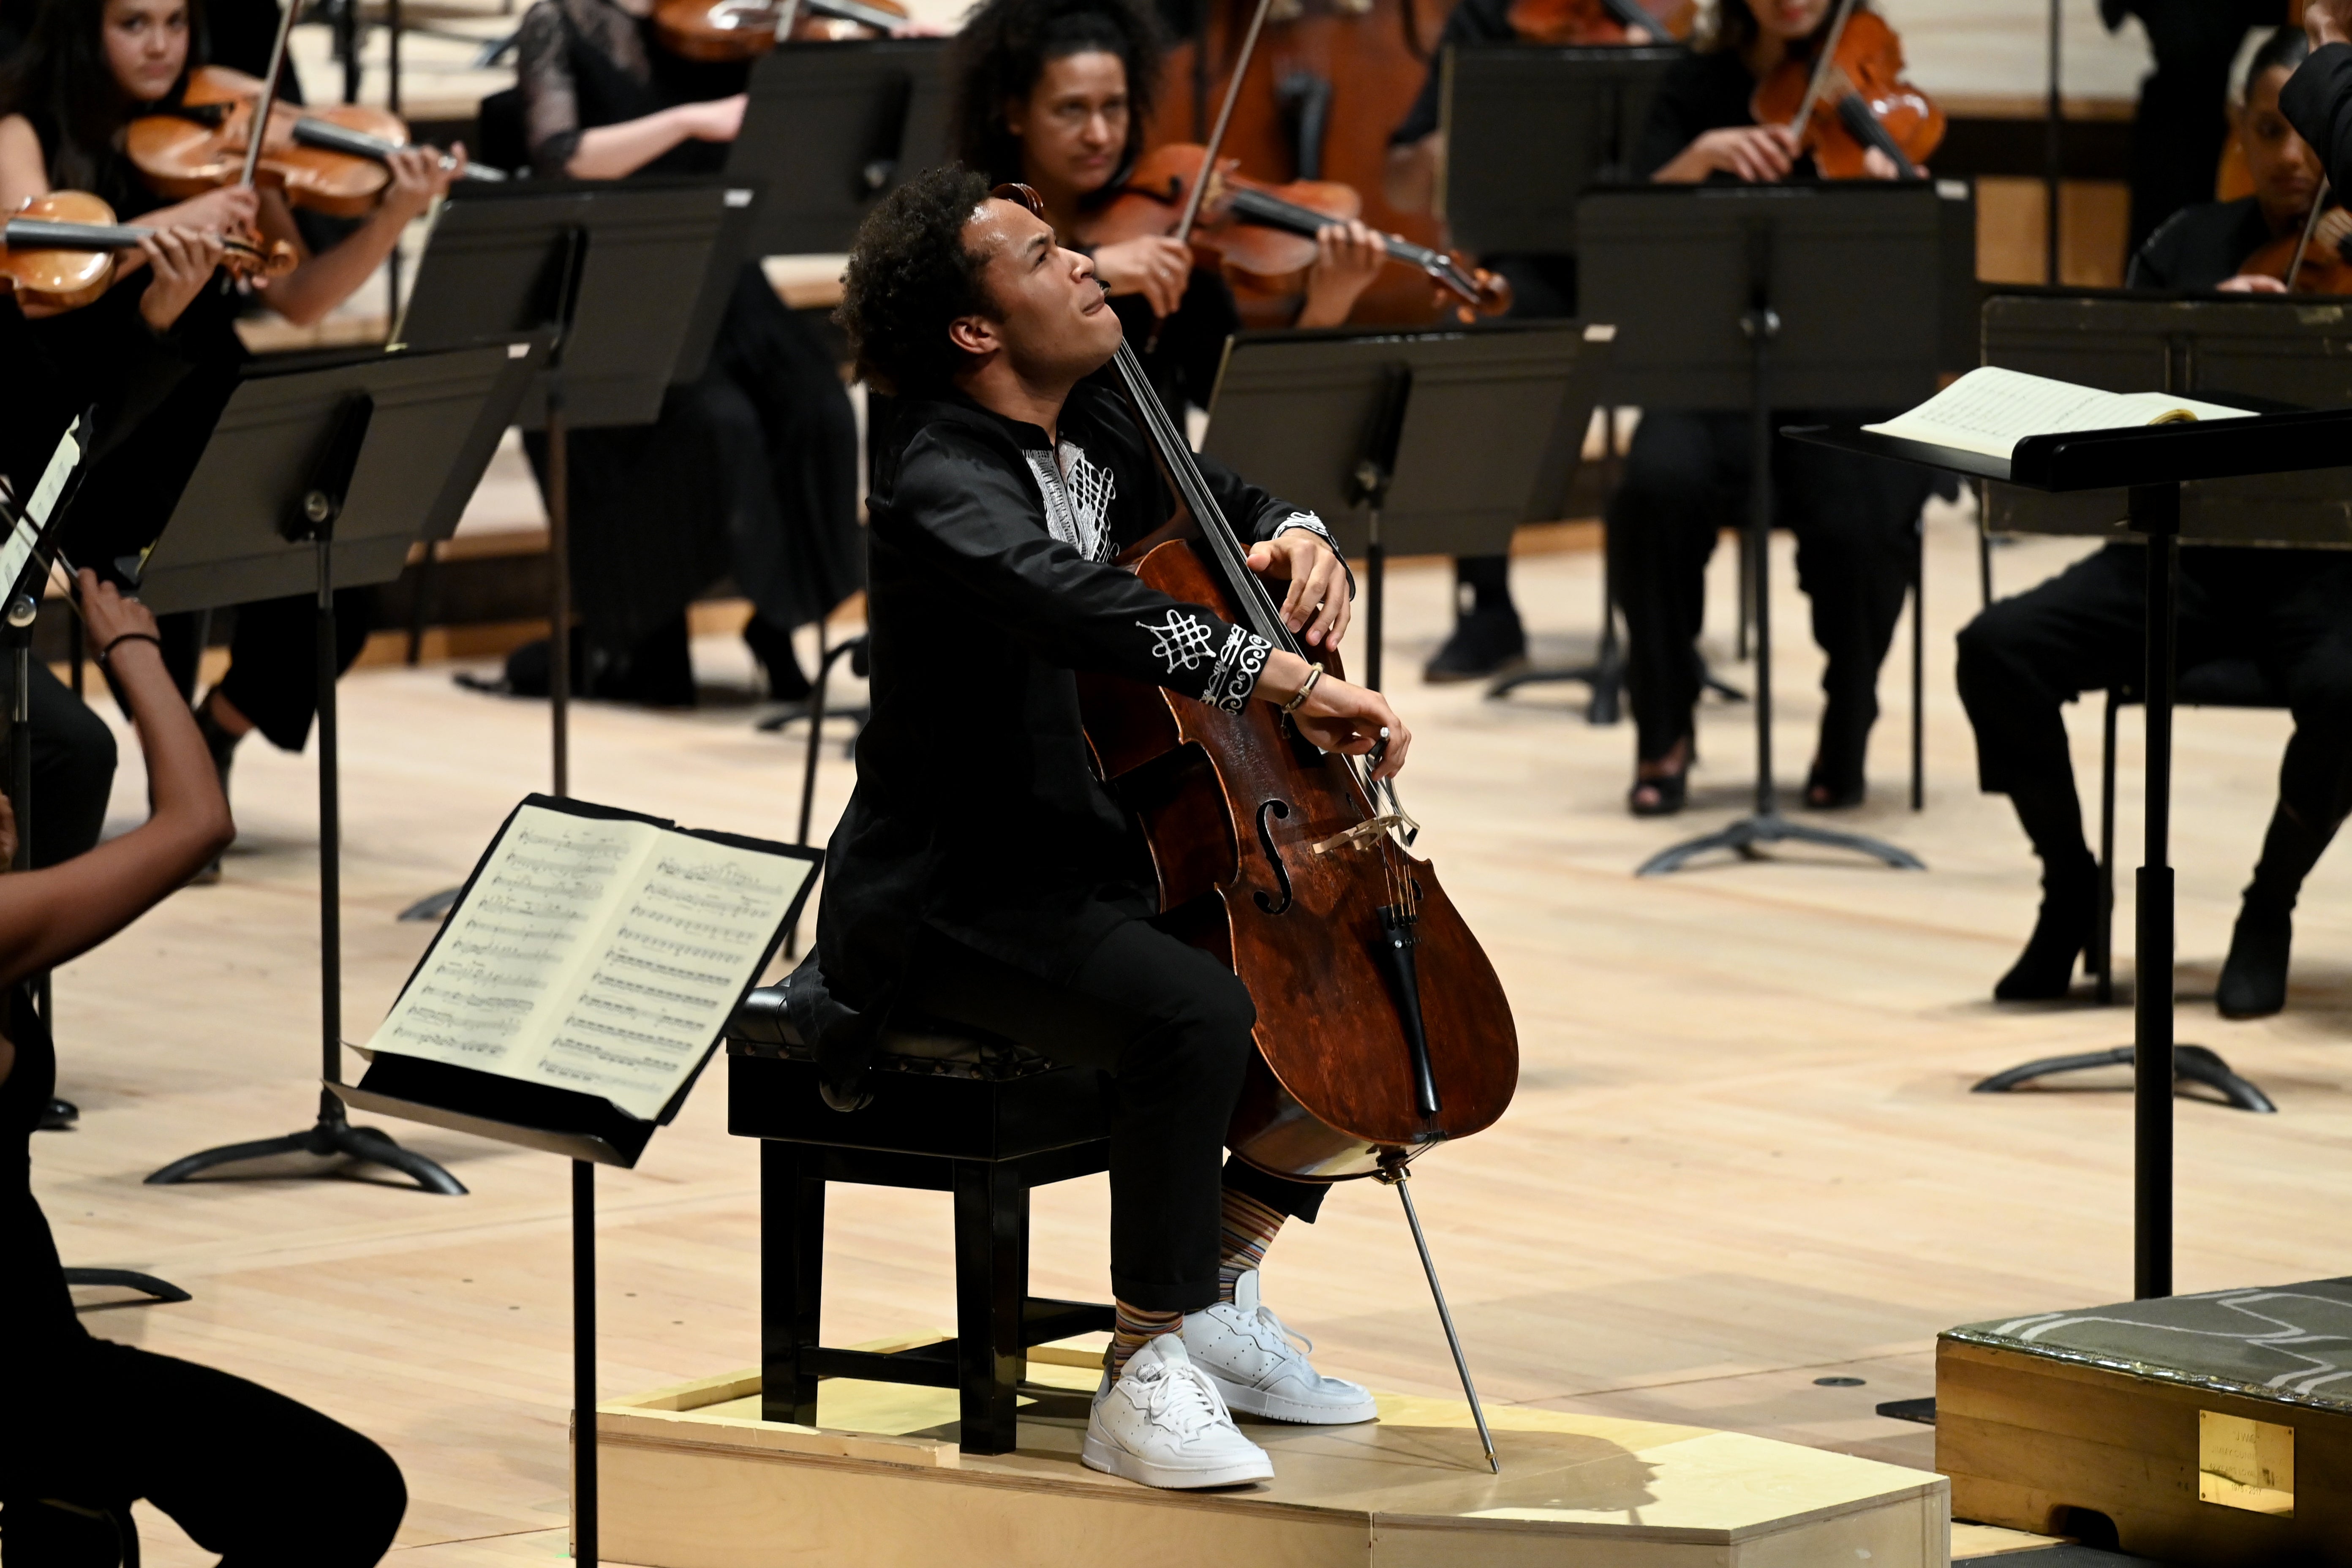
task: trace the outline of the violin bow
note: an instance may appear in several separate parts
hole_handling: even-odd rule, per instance
[[[2288,292],[2294,290],[2301,266],[2315,237],[2318,222],[2326,207],[2331,192],[2330,181],[2324,174],[2300,237],[2282,279]]]
[[[1272,0],[1259,0],[1203,153],[1200,170],[1187,198],[1171,237],[1187,245],[1196,222],[1245,76],[1264,25],[1270,11]],[[1153,328],[1143,351],[1148,353],[1157,350],[1165,318],[1155,317]]]
[[[279,77],[282,71],[297,5],[290,0],[285,0],[268,71],[264,77],[254,105],[248,143],[239,184],[248,188],[255,185],[257,165],[267,136],[267,129],[275,102]]]
[[[1829,71],[1833,68],[1836,52],[1846,26],[1860,0],[1842,0],[1815,63],[1805,94],[1790,125],[1801,137],[1825,87]]]

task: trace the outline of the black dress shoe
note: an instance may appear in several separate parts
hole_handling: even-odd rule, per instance
[[[43,1109],[37,1125],[39,1131],[68,1131],[74,1127],[80,1114],[77,1104],[53,1095]]]
[[[1423,680],[1435,684],[1465,682],[1514,672],[1526,667],[1526,638],[1518,613],[1507,604],[1461,616],[1447,640],[1423,668]]]
[[[766,676],[770,700],[782,702],[803,702],[812,695],[813,686],[799,666],[791,631],[756,615],[743,627],[742,637]]]
[[[1995,986],[1994,996],[1997,1001],[2045,1001],[2063,998],[2071,988],[2076,960],[2086,951],[2098,906],[2098,882],[2095,862],[2087,859],[2063,872],[2046,868],[2043,879],[2043,896],[2034,930],[2021,957]]]
[[[2292,931],[2291,910],[2250,900],[2242,905],[2216,993],[2217,1008],[2222,1016],[2232,1019],[2250,1019],[2275,1015],[2282,1010],[2285,1003]]]

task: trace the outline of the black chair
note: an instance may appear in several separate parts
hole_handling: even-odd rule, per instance
[[[738,1012],[728,1032],[730,1131],[761,1140],[762,1418],[816,1426],[819,1379],[834,1376],[959,1390],[961,1447],[976,1455],[1010,1452],[1016,1445],[1016,1408],[1024,1398],[1040,1413],[1085,1415],[1087,1396],[1023,1384],[1028,1347],[1114,1326],[1110,1305],[1037,1298],[1028,1295],[1029,1194],[1033,1188],[1107,1170],[1108,1112],[1101,1073],[1061,1066],[1007,1041],[898,1016],[880,1040],[866,1105],[844,1114],[823,1100],[815,1054],[784,1015],[784,986],[755,990]],[[953,1192],[958,1331],[955,1340],[884,1353],[829,1348],[819,1343],[825,1186],[833,1181]]]

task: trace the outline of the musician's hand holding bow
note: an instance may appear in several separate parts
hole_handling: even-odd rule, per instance
[[[1252,547],[1246,559],[1253,572],[1272,581],[1287,581],[1289,586],[1279,609],[1285,624],[1311,647],[1336,647],[1351,618],[1350,584],[1343,563],[1321,534],[1305,527],[1293,528]]]
[[[1323,751],[1364,756],[1386,742],[1371,775],[1377,780],[1391,779],[1402,770],[1412,741],[1411,733],[1381,693],[1353,685],[1332,675],[1313,673],[1318,668],[1286,649],[1271,653],[1256,687],[1256,696],[1283,709],[1306,687],[1307,698],[1288,713],[1300,734]]]

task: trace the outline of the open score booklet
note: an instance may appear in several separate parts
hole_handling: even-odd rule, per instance
[[[742,839],[685,832],[647,820],[585,814],[526,802],[510,817],[367,1049],[466,1068],[601,1097],[636,1119],[653,1121],[699,1066],[775,946],[815,863]]]
[[[1969,372],[1922,405],[1887,422],[1863,426],[1868,432],[2004,458],[2011,458],[2018,444],[2032,436],[2133,427],[2185,421],[2253,417],[2251,412],[2160,392],[2116,394],[1989,365]]]

